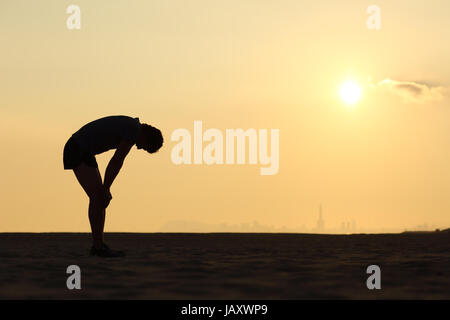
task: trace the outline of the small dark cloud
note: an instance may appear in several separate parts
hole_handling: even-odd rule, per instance
[[[448,90],[449,89],[441,86],[434,86],[423,83],[403,81],[399,81],[390,79],[386,79],[379,82],[374,86],[377,88],[386,89],[395,94],[402,97],[405,100],[409,102],[422,103],[432,101],[439,101],[443,99]]]
[[[399,90],[404,90],[408,91],[413,95],[417,97],[421,95],[423,93],[423,89],[419,86],[415,84],[396,84],[394,87],[394,89]]]

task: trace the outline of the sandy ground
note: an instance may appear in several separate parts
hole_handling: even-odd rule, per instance
[[[436,232],[419,234],[351,235],[260,234],[107,234],[105,240],[113,248],[127,250],[126,258],[105,259],[87,256],[90,246],[90,235],[65,233],[43,234],[0,234],[0,299],[7,299],[328,299],[332,298],[343,299],[450,299],[450,232]],[[368,290],[366,286],[366,267],[373,264],[379,265],[381,269],[381,290]],[[66,267],[74,264],[81,268],[81,290],[68,290],[66,286]]]

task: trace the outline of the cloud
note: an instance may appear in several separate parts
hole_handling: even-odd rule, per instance
[[[392,93],[403,98],[407,102],[421,103],[430,102],[434,102],[442,100],[449,92],[448,88],[441,86],[434,86],[423,83],[400,81],[389,79],[385,79],[372,86],[376,88],[383,89],[387,90]]]

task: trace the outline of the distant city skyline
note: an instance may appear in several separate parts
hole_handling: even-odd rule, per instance
[[[443,230],[449,228],[443,224],[442,226],[424,223],[420,225],[412,226],[406,226],[403,228],[376,228],[358,227],[355,222],[354,225],[349,222],[350,228],[344,222],[339,226],[327,228],[325,227],[318,231],[317,226],[309,227],[303,225],[296,227],[289,227],[285,226],[277,227],[262,224],[257,221],[247,222],[239,224],[230,224],[226,223],[210,224],[192,220],[174,220],[164,224],[155,232],[190,232],[197,233],[232,232],[274,233],[307,233],[330,234],[342,234],[365,233],[399,233],[407,231],[435,231],[436,229]]]

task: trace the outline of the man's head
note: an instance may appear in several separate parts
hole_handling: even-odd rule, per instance
[[[162,134],[160,130],[148,124],[142,123],[141,126],[141,130],[135,146],[139,149],[143,149],[150,153],[155,153],[160,149],[163,144],[163,138]]]

